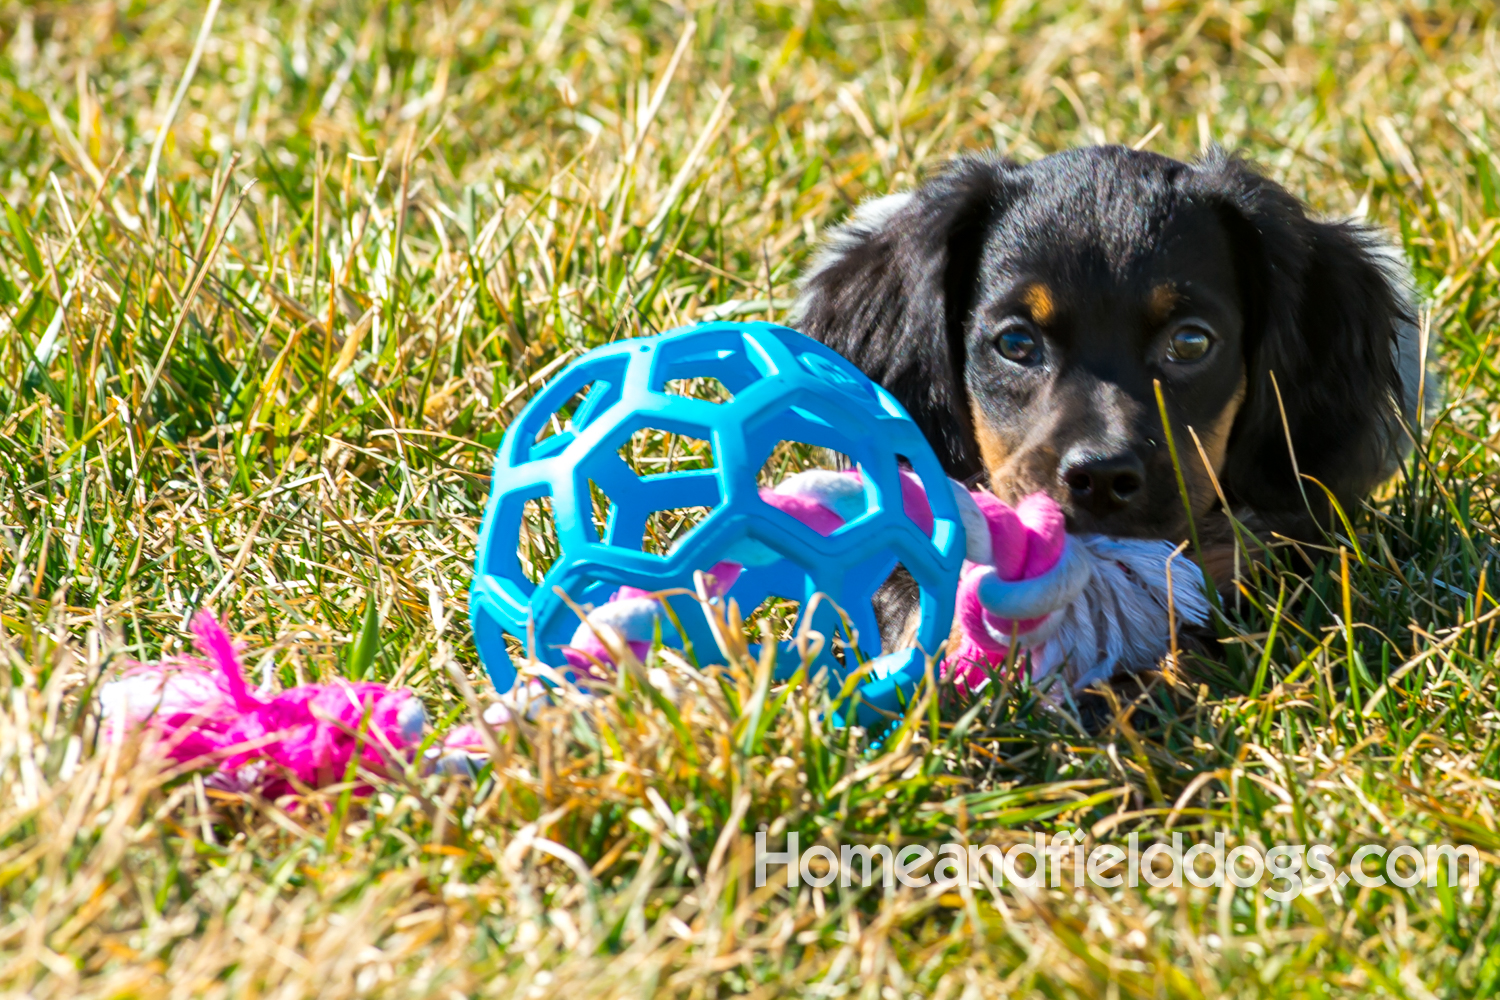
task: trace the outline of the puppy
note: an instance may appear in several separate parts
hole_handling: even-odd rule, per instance
[[[794,325],[840,352],[897,396],[924,431],[951,476],[985,484],[1005,501],[1045,490],[1063,507],[1070,531],[1177,540],[1189,537],[1189,520],[1161,415],[1167,415],[1199,540],[1219,552],[1218,565],[1204,566],[1222,582],[1233,552],[1222,505],[1264,536],[1314,537],[1332,521],[1330,496],[1347,511],[1396,468],[1409,446],[1423,373],[1410,280],[1403,261],[1376,232],[1355,222],[1315,221],[1293,196],[1239,159],[1215,150],[1193,164],[1127,148],[1104,146],[1061,152],[1025,166],[990,156],[964,156],[917,190],[868,202],[832,234],[805,277]]]

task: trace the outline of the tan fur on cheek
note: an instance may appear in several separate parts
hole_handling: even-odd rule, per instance
[[[1030,493],[1048,489],[1048,483],[1056,479],[1057,452],[1047,445],[1021,447],[1003,436],[998,430],[988,423],[977,404],[971,404],[975,438],[979,448],[981,461],[987,476],[989,491],[1006,503],[1014,503]]]
[[[978,445],[983,466],[993,480],[1011,457],[1012,450],[994,429],[986,420],[979,405],[975,402],[971,404],[971,414],[973,422],[975,438]]]
[[[1202,468],[1202,456],[1186,465],[1193,475],[1189,478],[1193,481],[1196,505],[1201,510],[1207,510],[1218,497],[1212,481],[1221,474],[1227,457],[1227,444],[1233,425],[1247,393],[1247,376],[1242,373],[1235,393],[1204,434],[1199,434],[1199,441],[1210,466],[1206,469]]]
[[[1247,376],[1242,372],[1235,392],[1229,402],[1214,421],[1203,441],[1204,448],[1209,457],[1213,472],[1216,476],[1222,471],[1226,458],[1228,440],[1235,420],[1247,394]]]

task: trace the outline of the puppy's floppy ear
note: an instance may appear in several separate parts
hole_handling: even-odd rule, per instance
[[[908,409],[951,475],[964,480],[982,471],[964,383],[965,325],[971,309],[985,234],[1008,197],[1010,163],[995,158],[963,157],[915,192],[884,197],[861,205],[852,220],[834,231],[806,275],[792,325],[833,348],[886,388]]]
[[[1321,222],[1310,219],[1297,199],[1238,159],[1216,150],[1193,168],[1187,181],[1197,195],[1220,205],[1232,238],[1246,316],[1247,393],[1230,438],[1222,482],[1234,502],[1246,504],[1286,532],[1306,533],[1308,514],[1326,525],[1330,510],[1322,490],[1295,475],[1312,476],[1332,491],[1346,511],[1396,468],[1411,443],[1400,421],[1416,424],[1419,387],[1425,365],[1416,348],[1416,318],[1409,275],[1401,258],[1375,231],[1354,222]]]

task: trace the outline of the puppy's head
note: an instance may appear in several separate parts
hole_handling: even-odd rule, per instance
[[[811,268],[800,305],[800,328],[840,351],[898,396],[924,430],[953,476],[972,480],[986,474],[992,489],[1008,500],[1042,489],[1060,501],[1074,530],[1175,539],[1187,534],[1182,484],[1195,518],[1217,506],[1219,493],[1281,530],[1297,531],[1328,513],[1327,495],[1304,477],[1313,477],[1347,506],[1392,470],[1405,437],[1397,416],[1413,417],[1418,364],[1410,302],[1395,258],[1358,225],[1311,221],[1294,198],[1235,159],[1217,153],[1194,165],[1116,146],[1060,153],[1024,167],[988,158],[966,158],[917,191],[871,202],[837,233]],[[1175,445],[1184,484],[1173,469],[1169,439]]]

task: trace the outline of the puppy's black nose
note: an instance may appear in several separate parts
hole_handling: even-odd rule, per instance
[[[1132,450],[1104,457],[1095,455],[1066,458],[1060,474],[1077,504],[1097,516],[1104,516],[1127,507],[1141,491],[1144,484],[1144,465]]]

